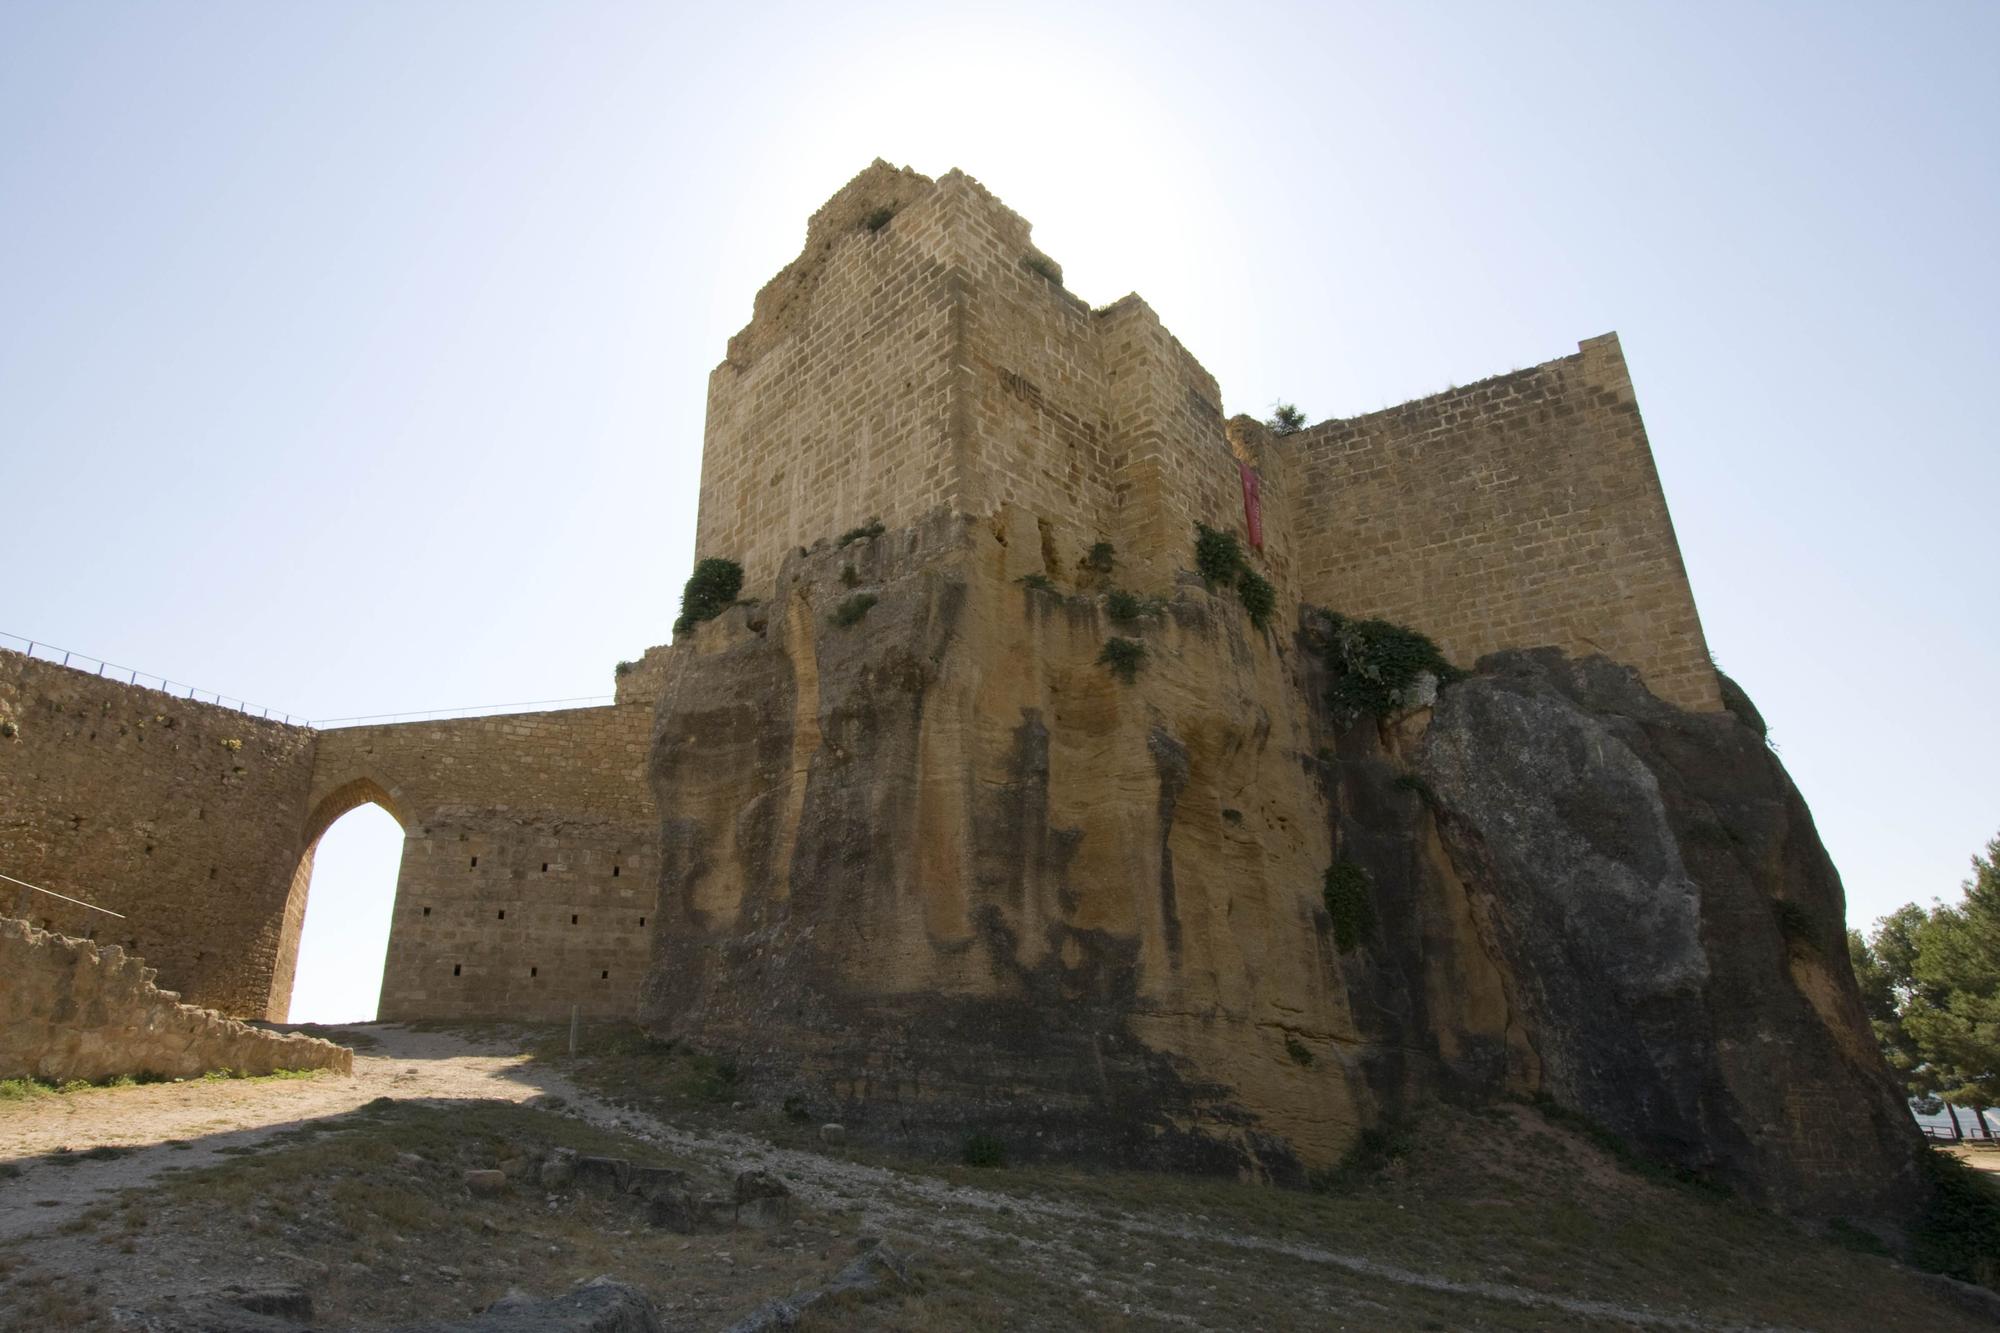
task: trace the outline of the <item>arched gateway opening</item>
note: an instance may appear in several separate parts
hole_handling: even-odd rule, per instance
[[[288,892],[279,954],[272,981],[271,1012],[290,1022],[371,1022],[377,1014],[404,837],[402,817],[386,790],[373,779],[358,777],[323,797],[307,822],[305,847]]]

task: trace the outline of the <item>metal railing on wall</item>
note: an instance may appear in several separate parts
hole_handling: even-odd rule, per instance
[[[607,704],[615,701],[615,696],[605,695],[469,706],[454,708],[324,719],[313,722],[313,727],[326,729],[343,727],[501,715],[517,711],[553,711]]]
[[[238,711],[244,714],[300,726],[313,726],[310,719],[199,688],[72,650],[0,631],[0,640],[8,644],[21,644],[24,655],[132,685],[155,689],[167,694]]]
[[[320,729],[491,716],[526,711],[546,711],[604,705],[615,701],[615,695],[583,696],[319,719],[308,718],[219,694],[69,649],[0,631],[0,645],[19,645],[23,655],[127,684],[154,689],[179,698],[227,708],[244,714],[298,726]]]

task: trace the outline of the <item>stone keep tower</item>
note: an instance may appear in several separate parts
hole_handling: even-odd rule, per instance
[[[1032,244],[1029,224],[961,171],[934,180],[876,161],[812,215],[805,251],[757,295],[754,315],[710,377],[697,551],[739,560],[756,596],[789,551],[876,520],[901,529],[936,511],[991,516],[1006,506],[1035,516],[1051,566],[1067,568],[1095,540],[1113,541],[1126,568],[1157,583],[1185,564],[1194,522],[1244,534],[1285,597],[1417,626],[1462,663],[1499,648],[1546,644],[1636,665],[1661,697],[1698,709],[1719,707],[1713,672],[1616,335],[1586,340],[1577,355],[1352,420],[1330,421],[1280,440],[1246,417],[1226,422],[1216,382],[1135,294],[1096,311],[1062,287],[1060,268]]]

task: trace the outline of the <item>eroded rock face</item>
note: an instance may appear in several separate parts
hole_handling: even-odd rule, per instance
[[[991,522],[941,514],[919,528],[793,555],[768,602],[732,610],[668,652],[650,775],[663,817],[661,909],[641,1016],[652,1029],[736,1059],[766,1100],[928,1150],[955,1152],[969,1133],[996,1135],[1011,1153],[1254,1172],[1285,1180],[1338,1160],[1362,1130],[1420,1099],[1547,1094],[1662,1158],[1739,1183],[1759,1198],[1799,1211],[1892,1217],[1914,1195],[1916,1135],[1875,1051],[1845,959],[1841,889],[1798,795],[1741,707],[1694,715],[1659,702],[1625,668],[1548,653],[1502,654],[1402,719],[1335,724],[1308,634],[1257,631],[1234,598],[1185,575],[1136,629],[1109,621],[1101,582],[1051,560],[1049,532],[1008,511]],[[1341,952],[1320,892],[1333,861],[1365,870],[1374,924]],[[1143,639],[1148,657],[1130,685],[1097,661],[1111,635]],[[851,597],[877,599],[850,626],[833,620]]]
[[[1843,892],[1801,797],[1744,712],[1686,713],[1657,701],[1629,671],[1596,657],[1575,663],[1546,650],[1485,658],[1478,676],[1444,692],[1415,752],[1416,767],[1435,794],[1442,835],[1540,1063],[1540,1089],[1666,1160],[1722,1177],[1788,1210],[1892,1216],[1920,1190],[1914,1168],[1918,1135],[1878,1055],[1846,960]]]
[[[1232,597],[1190,586],[1135,590],[1172,597],[1139,631],[1111,625],[1101,601],[1059,568],[1057,593],[1019,582],[1047,567],[1034,521],[1006,512],[992,523],[941,515],[918,529],[789,558],[770,603],[735,610],[675,648],[657,721],[652,778],[663,816],[661,921],[642,1015],[656,1031],[730,1049],[757,1077],[856,1127],[954,1151],[968,1131],[996,1133],[1017,1153],[1086,1151],[1099,1158],[1210,1167],[1256,1165],[1282,1176],[1340,1156],[1365,1114],[1342,1050],[1357,1041],[1317,894],[1330,839],[1291,652],[1252,625]],[[1146,640],[1150,656],[1131,685],[1096,662],[1107,638],[1130,633]],[[848,596],[879,599],[852,627],[829,620]]]

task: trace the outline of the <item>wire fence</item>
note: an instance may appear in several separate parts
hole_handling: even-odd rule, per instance
[[[97,912],[122,920],[124,915],[82,900],[0,873],[0,880]]]
[[[614,702],[614,695],[584,696],[363,715],[316,720],[225,695],[42,641],[0,631],[0,645],[15,646],[26,656],[131,685],[158,690],[173,696],[229,709],[251,716],[303,727],[330,729],[369,725],[479,717],[526,711],[546,711],[602,705]]]

